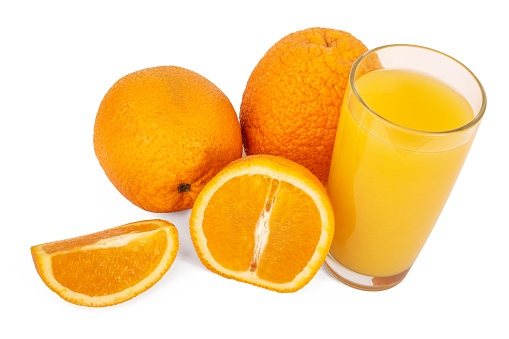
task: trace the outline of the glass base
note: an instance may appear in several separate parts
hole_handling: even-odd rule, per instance
[[[354,288],[367,291],[380,291],[392,288],[401,282],[405,277],[410,269],[410,268],[402,272],[392,276],[380,277],[375,277],[361,274],[353,271],[343,266],[329,254],[328,254],[325,261],[325,265],[330,274],[337,279],[347,285]]]

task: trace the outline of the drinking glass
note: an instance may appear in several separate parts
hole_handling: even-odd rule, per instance
[[[478,129],[486,107],[486,96],[482,85],[473,73],[461,63],[447,55],[428,48],[410,45],[390,45],[377,48],[367,52],[356,61],[352,67],[342,106],[335,142],[327,189],[334,208],[336,221],[334,239],[325,262],[330,273],[339,280],[355,288],[366,290],[383,290],[393,287],[402,281],[412,266],[439,217],[459,174]],[[424,73],[440,81],[463,97],[473,111],[472,119],[467,123],[451,130],[439,131],[415,129],[393,122],[367,104],[357,88],[358,82],[365,74],[386,69],[400,69]],[[391,86],[391,78],[375,83],[383,91]],[[423,94],[417,92],[411,94],[418,97]],[[416,114],[411,109],[405,114]]]

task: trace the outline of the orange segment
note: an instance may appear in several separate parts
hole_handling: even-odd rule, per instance
[[[270,178],[258,175],[250,178],[244,176],[232,178],[216,191],[209,203],[209,207],[205,212],[203,223],[203,232],[208,241],[208,248],[212,255],[220,261],[223,266],[233,271],[244,271],[249,269],[254,248],[254,234],[256,223],[264,206]],[[239,205],[236,201],[245,201],[249,199],[252,203],[248,206]],[[237,228],[236,225],[246,225],[242,228]],[[261,192],[258,196],[255,192]],[[223,209],[226,205],[229,209]]]
[[[289,183],[282,181],[269,221],[270,233],[263,255],[260,259],[258,277],[278,283],[286,283],[292,281],[306,266],[311,259],[321,235],[322,227],[320,213],[313,199],[307,193]]]
[[[70,239],[35,246],[31,248],[32,254],[37,271],[47,286],[64,299],[75,304],[86,306],[108,306],[120,303],[130,299],[151,287],[164,275],[174,261],[178,248],[178,236],[176,228],[167,221],[159,220],[150,220],[128,224],[92,234]]]
[[[322,264],[328,251],[333,235],[334,216],[330,202],[320,181],[306,168],[282,157],[263,155],[245,157],[233,162],[208,183],[198,197],[191,213],[190,223],[192,240],[202,263],[211,270],[223,276],[281,292],[292,292],[301,288],[310,281]]]

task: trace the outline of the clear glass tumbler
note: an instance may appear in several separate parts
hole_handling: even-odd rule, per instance
[[[361,56],[352,67],[341,111],[327,188],[335,211],[336,223],[334,239],[325,263],[328,270],[335,277],[346,284],[359,289],[376,291],[391,288],[403,280],[417,257],[440,215],[459,174],[479,126],[486,107],[486,96],[482,85],[473,73],[458,61],[440,52],[427,48],[409,45],[390,45],[374,49]],[[393,116],[367,104],[372,95],[382,95],[381,101],[399,100],[392,96],[404,90],[411,100],[431,101],[447,113],[448,101],[437,98],[443,95],[447,100],[450,91],[463,100],[465,107],[472,111],[460,125],[451,129],[437,130],[432,126],[441,126],[441,119],[450,119],[449,114],[438,115],[428,110],[424,115],[419,104],[404,108],[398,107],[402,102],[394,101],[398,114]],[[395,84],[392,77],[380,72],[384,70],[400,70],[429,75],[446,87],[434,86],[437,96],[427,97],[425,93],[408,85]],[[379,72],[371,75],[369,89],[359,90],[362,82],[370,72]],[[414,126],[429,126],[423,129]]]

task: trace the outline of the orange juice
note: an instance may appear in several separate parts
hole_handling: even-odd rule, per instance
[[[328,191],[336,214],[336,231],[329,254],[346,268],[361,274],[376,277],[392,276],[409,269],[418,255],[439,216],[460,171],[474,138],[463,138],[461,133],[440,133],[460,128],[473,120],[474,112],[465,98],[446,84],[424,73],[402,69],[380,69],[364,75],[355,81],[355,88],[366,105],[358,100],[345,97],[338,127],[328,184]],[[350,96],[354,95],[349,87],[346,92]]]

